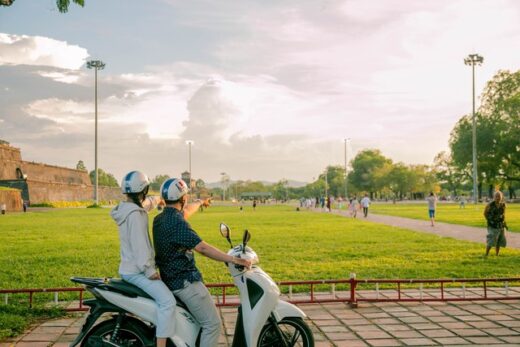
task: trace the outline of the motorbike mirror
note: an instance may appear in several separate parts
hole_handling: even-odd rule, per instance
[[[243,239],[243,253],[245,253],[247,243],[248,243],[251,237],[251,236],[250,232],[246,229],[244,232]]]
[[[226,224],[222,223],[220,225],[220,232],[223,237],[226,238],[229,243],[231,247],[233,247],[232,243],[230,239],[230,230],[228,226]]]

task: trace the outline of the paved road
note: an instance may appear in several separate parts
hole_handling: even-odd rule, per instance
[[[364,218],[362,213],[358,213],[358,219],[366,220],[372,222],[408,229],[420,232],[424,232],[457,239],[470,241],[485,244],[487,231],[485,228],[471,227],[468,226],[436,222],[434,227],[430,227],[430,222],[425,220],[419,220],[393,216],[374,214],[369,212],[368,217]],[[511,248],[520,249],[520,233],[506,232],[507,246]],[[346,211],[341,211],[333,210],[333,213],[340,214],[350,219]]]
[[[351,308],[345,303],[312,304],[298,305],[308,316],[307,321],[313,332],[317,347],[368,346],[505,346],[520,346],[520,300],[502,301],[431,302],[373,303],[361,303],[358,308]],[[0,347],[65,347],[76,337],[84,320],[84,315],[75,314],[63,319],[47,321],[35,326],[20,337],[0,343]],[[236,308],[225,307],[220,309],[223,326],[219,347],[231,346],[236,318]],[[518,297],[520,293],[520,288],[509,288],[509,294]],[[491,289],[492,293],[504,294],[504,288]],[[467,295],[482,290],[477,288],[467,289]],[[338,296],[348,296],[348,293],[336,292]]]

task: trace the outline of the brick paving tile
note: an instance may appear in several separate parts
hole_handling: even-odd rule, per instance
[[[52,344],[52,347],[68,347],[69,345],[69,343],[67,342],[58,342],[54,344]]]
[[[404,331],[394,331],[390,332],[390,334],[397,338],[422,338],[425,336],[420,333],[416,331],[411,330],[408,330]]]
[[[349,320],[341,319],[341,320],[345,325],[350,326],[363,325],[370,324],[370,321],[369,321],[365,319],[357,319]]]
[[[503,343],[503,342],[494,337],[467,337],[466,339],[470,341],[475,344],[498,344]]]
[[[328,326],[341,325],[341,323],[337,320],[319,320],[313,319],[314,323],[319,326]]]
[[[440,326],[432,323],[422,323],[418,324],[410,324],[410,326],[414,329],[422,331],[423,330],[427,330],[440,329]]]
[[[33,333],[31,332],[23,337],[21,340],[25,342],[33,341],[37,342],[44,341],[49,342],[54,341],[62,334],[60,333],[51,333],[53,334],[45,333]]]
[[[428,323],[430,322],[426,319],[421,317],[404,317],[400,318],[401,321],[407,323]]]
[[[311,312],[310,315],[307,311],[306,313],[309,318],[313,320],[332,320],[336,319],[330,314],[326,313],[322,312],[316,312],[318,313]]]
[[[500,336],[520,335],[520,333],[510,329],[506,328],[492,328],[490,329],[485,329],[485,330],[489,335]]]
[[[500,339],[505,341],[509,343],[516,343],[520,345],[520,336],[501,336]]]
[[[486,336],[489,335],[485,332],[481,330],[477,329],[450,329],[452,332],[459,336],[465,337],[470,336]]]
[[[497,324],[493,322],[487,321],[479,321],[477,322],[468,322],[468,324],[476,328],[482,329],[487,328],[501,328],[502,326]]]
[[[455,336],[453,333],[448,330],[444,329],[437,329],[433,330],[425,330],[421,331],[422,334],[426,336],[431,338],[438,337],[451,337]]]
[[[351,312],[347,311],[337,311],[339,312],[334,311],[330,311],[330,313],[334,316],[338,318],[345,319],[362,319],[363,317],[359,314],[358,313],[352,314]]]
[[[391,336],[387,333],[383,331],[358,331],[357,334],[362,338],[366,340],[372,339],[376,339],[391,338]]]
[[[444,337],[440,338],[435,338],[434,340],[440,344],[444,346],[447,345],[458,345],[469,344],[471,343],[467,341],[462,338],[458,337]]]
[[[374,325],[362,325],[360,326],[356,326],[350,327],[350,329],[356,332],[361,331],[382,331],[380,328]]]
[[[401,322],[397,319],[393,318],[377,318],[375,319],[371,319],[372,323],[381,325],[382,324],[398,324]]]
[[[331,332],[346,332],[350,331],[345,327],[343,326],[322,326],[324,327],[320,327],[321,331],[326,332],[324,333]]]
[[[446,323],[442,322],[438,324],[445,328],[450,329],[467,329],[472,328],[471,326],[465,323],[460,322],[456,322],[452,323],[453,322],[448,322]]]
[[[510,316],[503,314],[499,315],[490,315],[482,316],[483,319],[489,320],[493,322],[500,322],[505,321],[514,320],[514,318]],[[506,324],[508,323],[503,323]]]
[[[404,307],[400,306],[396,306],[394,307],[389,307],[381,308],[386,312],[404,312],[408,311],[408,309]]]
[[[330,332],[332,333],[326,333],[327,338],[332,341],[349,340],[355,339],[358,337],[352,333],[334,333]]]
[[[380,328],[388,332],[410,330],[410,329],[407,325],[401,324],[382,324],[384,325],[379,325]]]
[[[364,347],[368,346],[364,341],[360,340],[345,340],[347,341],[342,341],[334,342],[335,346],[338,347]]]
[[[364,316],[364,317],[369,319],[380,318],[387,318],[391,317],[388,313],[380,312],[376,313],[370,313],[362,315]]]
[[[428,317],[429,319],[430,320],[437,323],[444,322],[458,322],[453,317],[445,316],[434,316],[432,317]]]
[[[367,343],[372,346],[382,347],[383,346],[400,346],[402,345],[398,340],[394,339],[374,339],[370,340],[367,340]]]
[[[455,318],[462,321],[472,322],[477,321],[484,321],[484,318],[477,316],[473,315],[465,316],[456,315]]]
[[[332,345],[332,344],[328,342],[320,341],[315,343],[315,347],[331,347]]]
[[[413,339],[404,339],[400,340],[406,345],[411,346],[423,346],[436,345],[436,344],[433,340],[425,338],[417,338]]]
[[[520,318],[519,320],[509,321],[503,321],[499,324],[503,324],[501,325],[512,328],[519,328],[520,326]]]
[[[67,327],[71,325],[75,320],[76,319],[60,319],[58,320],[53,320],[42,323],[41,326],[58,327]]]
[[[47,347],[49,346],[49,342],[17,342],[15,346],[18,347]]]
[[[401,318],[402,317],[416,317],[420,316],[416,313],[408,311],[400,311],[396,312],[392,312],[391,315],[395,317]]]

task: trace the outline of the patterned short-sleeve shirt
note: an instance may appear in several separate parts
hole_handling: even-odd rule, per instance
[[[154,218],[153,227],[153,237],[156,256],[156,264],[160,270],[161,278],[169,288],[170,290],[174,290],[183,288],[185,279],[190,282],[202,281],[202,276],[196,266],[193,252],[193,248],[202,241],[201,239],[185,219],[181,211],[175,208],[167,207],[162,212]]]

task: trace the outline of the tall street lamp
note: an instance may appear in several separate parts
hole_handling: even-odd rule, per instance
[[[348,166],[347,168],[348,162],[348,143],[350,140],[350,138],[346,138],[345,140],[344,138],[344,153],[345,161],[344,165],[345,175],[345,199],[348,199]]]
[[[477,158],[476,135],[476,125],[475,102],[475,65],[480,66],[483,62],[483,57],[477,54],[470,54],[464,60],[464,64],[472,66],[472,155],[473,177],[473,190],[474,202],[476,205],[478,201],[477,182]]]
[[[95,203],[97,206],[99,202],[98,195],[98,109],[97,94],[98,96],[97,87],[97,80],[98,70],[103,70],[105,66],[105,63],[99,60],[92,60],[87,62],[87,69],[95,69],[95,175],[94,173],[95,179],[95,186],[94,193]]]
[[[189,169],[189,180],[188,185],[190,188],[191,190],[192,174],[191,156],[191,148],[194,143],[195,142],[191,140],[187,140],[186,143],[188,145],[188,149]]]

